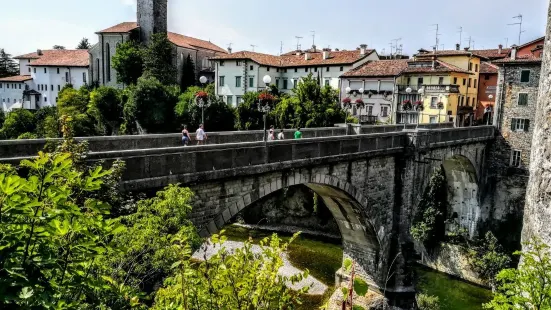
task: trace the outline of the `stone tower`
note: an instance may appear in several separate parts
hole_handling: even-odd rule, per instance
[[[152,35],[158,33],[167,33],[167,0],[137,0],[137,22],[140,29],[140,35],[141,41],[147,44],[150,40]]]

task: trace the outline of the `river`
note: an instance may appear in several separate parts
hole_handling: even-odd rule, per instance
[[[335,272],[340,268],[342,260],[342,248],[338,239],[312,236],[303,234],[290,245],[288,252],[289,259],[293,266],[302,269],[308,269],[311,275],[330,287],[323,296],[304,296],[304,303],[297,309],[306,310],[317,309],[326,302],[333,292],[335,283]],[[436,272],[423,267],[416,267],[415,271],[418,278],[417,289],[429,295],[439,296],[441,310],[478,309],[482,309],[481,304],[490,300],[492,293],[488,290],[480,287],[457,279],[442,273]],[[225,228],[225,234],[229,240],[238,241],[244,241],[251,237],[256,242],[265,237],[271,236],[272,232],[256,229],[251,229],[234,225],[230,225]],[[291,235],[281,233],[277,234],[284,239],[288,239]]]

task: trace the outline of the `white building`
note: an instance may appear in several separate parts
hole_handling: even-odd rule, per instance
[[[359,49],[351,51],[332,51],[328,49],[321,50],[313,49],[305,51],[296,51],[279,56],[245,51],[228,54],[220,55],[211,59],[215,62],[215,90],[217,95],[230,105],[238,105],[245,92],[261,90],[265,88],[263,77],[269,74],[273,84],[277,86],[280,91],[289,92],[298,82],[302,78],[311,73],[320,80],[321,85],[329,85],[337,90],[340,86],[339,77],[344,73],[370,60],[379,60],[376,50],[368,50],[366,45],[362,45]]]
[[[89,83],[88,70],[89,59],[87,50],[38,50],[37,52],[14,57],[19,60],[20,71],[20,75],[10,77],[0,78],[0,101],[2,104],[2,110],[7,111],[16,108],[36,109],[42,107],[55,106],[58,96],[59,91],[67,84],[72,84],[74,88],[78,88]]]

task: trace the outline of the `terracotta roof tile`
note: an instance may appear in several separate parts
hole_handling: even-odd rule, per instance
[[[13,57],[15,59],[37,59],[41,57],[36,53],[38,52],[32,52],[34,53],[30,53]]]
[[[439,50],[434,53],[437,56],[468,56],[472,55],[476,56],[480,58],[485,58],[487,57],[478,54],[473,51],[457,50]],[[415,54],[414,57],[420,58],[424,58],[429,57],[433,55],[433,51],[427,51],[429,52]]]
[[[483,74],[497,74],[498,72],[498,66],[495,65],[487,62],[481,62],[480,67],[480,73]]]
[[[227,51],[212,43],[211,42],[175,33],[168,32],[168,39],[174,44],[178,46],[195,48],[208,49],[214,51],[223,53],[227,53]]]
[[[508,57],[509,53],[512,50],[509,48],[501,48],[501,53],[499,49],[492,49],[476,50],[472,50],[473,54],[475,54],[492,60],[497,59]]]
[[[543,41],[545,40],[545,36],[541,37],[540,37],[528,42],[521,45],[516,48],[519,49],[530,45],[535,43],[539,41]]]
[[[89,57],[88,50],[44,50],[39,58],[31,62],[28,66],[53,66],[76,67],[85,67],[89,66]]]
[[[15,75],[17,76],[13,76],[0,78],[0,82],[22,82],[30,80],[32,80],[32,77],[29,75]]]
[[[514,60],[510,58],[510,57],[494,61],[493,63],[496,64],[517,63],[539,63],[543,62],[541,57],[537,57],[533,55],[526,55],[524,56],[519,56]]]
[[[222,55],[212,58],[214,60],[250,59],[260,64],[269,66],[280,67],[314,66],[323,65],[336,65],[340,64],[347,65],[352,64],[366,57],[375,51],[373,50],[367,50],[365,55],[360,55],[360,51],[354,50],[356,51],[330,51],[328,59],[323,59],[323,53],[310,53],[311,59],[306,60],[304,54],[300,55],[287,55],[277,56],[253,52],[245,51],[236,52],[231,54]]]
[[[137,22],[123,22],[121,23],[116,25],[100,31],[96,32],[97,33],[126,33],[134,29],[138,28]]]
[[[364,64],[358,67],[343,74],[341,77],[367,77],[374,76],[372,77],[383,76],[397,76],[404,70],[408,67],[408,60],[380,60],[378,61],[371,61]]]
[[[435,68],[432,68],[432,66],[408,66],[402,73],[439,73],[454,72],[459,73],[472,74],[468,71],[458,67],[442,61],[436,60]],[[409,61],[409,64],[415,63],[418,61]]]

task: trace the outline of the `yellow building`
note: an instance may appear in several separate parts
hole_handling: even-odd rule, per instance
[[[458,126],[470,125],[474,119],[474,114],[478,93],[478,83],[481,57],[467,51],[441,51],[429,52],[421,50],[419,54],[415,55],[413,60],[408,62],[408,66],[397,79],[397,87],[399,92],[397,114],[397,122],[402,123],[435,123],[452,121]],[[423,108],[419,109],[416,103],[420,103]]]

